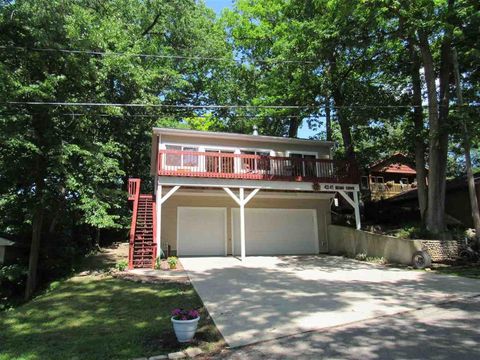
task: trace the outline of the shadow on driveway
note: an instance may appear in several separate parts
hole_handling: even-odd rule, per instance
[[[194,286],[226,341],[232,347],[241,346],[297,333],[331,327],[411,310],[461,297],[469,297],[480,293],[480,282],[470,279],[388,268],[333,256],[308,256],[304,257],[249,257],[245,264],[232,257],[214,258],[185,258],[181,260]]]

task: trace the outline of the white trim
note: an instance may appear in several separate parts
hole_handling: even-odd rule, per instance
[[[226,193],[240,206],[242,206],[242,202],[241,201],[230,189],[225,187],[226,188],[223,188]]]
[[[160,206],[161,205],[177,191],[180,187],[179,185],[172,187],[164,196],[161,196],[160,202]]]
[[[178,185],[196,187],[217,187],[221,188],[226,187],[233,187],[237,188],[242,187],[248,189],[258,188],[276,190],[293,190],[314,192],[311,182],[279,181],[247,180],[223,179],[219,179],[196,177],[185,177],[163,176],[159,176],[159,184],[171,186]],[[340,190],[351,191],[359,191],[359,184],[353,184],[320,183],[320,191],[333,192]]]
[[[318,209],[312,209],[314,212],[313,218],[314,224],[314,233],[316,238],[315,245],[315,253],[318,254],[319,254],[320,245],[319,242],[318,223],[317,218],[318,220]]]
[[[228,239],[227,220],[228,216],[227,209],[226,207],[208,207],[186,206],[177,206],[177,228],[176,233],[177,231],[176,238],[176,255],[177,257],[181,256],[180,252],[180,248],[179,244],[180,244],[179,238],[180,226],[179,227],[180,220],[179,222],[180,214],[180,209],[223,209],[224,215],[224,256],[228,256]]]
[[[265,192],[255,195],[259,198],[284,199],[302,199],[325,200],[332,199],[335,195],[334,193],[326,192],[319,193],[315,192],[309,193],[301,193],[293,192],[287,193],[269,192]],[[174,196],[187,196],[210,197],[229,197],[229,195],[222,191],[208,190],[201,191],[195,190],[184,189],[177,192]]]
[[[318,160],[318,152],[309,151],[305,151],[287,150],[286,153],[287,157],[290,157],[290,154],[294,154],[311,155],[315,155]]]

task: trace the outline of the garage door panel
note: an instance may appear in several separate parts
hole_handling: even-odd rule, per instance
[[[179,207],[177,215],[177,254],[181,256],[226,256],[226,208],[217,208]]]
[[[309,254],[318,253],[318,239],[316,215],[316,209],[245,209],[246,237],[246,251],[247,255],[270,255],[293,254]],[[240,244],[239,209],[232,209],[232,226],[234,249],[235,254],[240,254]]]

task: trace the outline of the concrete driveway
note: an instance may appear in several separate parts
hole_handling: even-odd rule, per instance
[[[438,275],[424,272],[385,268],[339,257],[327,256],[288,256],[282,257],[249,257],[244,264],[232,257],[182,258],[181,261],[193,285],[203,301],[218,328],[229,345],[235,347],[308,331],[323,329],[416,309],[433,304],[480,294],[480,281],[458,277]]]

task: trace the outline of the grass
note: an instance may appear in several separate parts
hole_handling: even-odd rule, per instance
[[[435,266],[433,269],[434,272],[441,274],[453,275],[460,276],[477,279],[480,279],[480,263],[475,265],[462,265],[440,266]]]
[[[177,343],[170,322],[170,312],[174,307],[201,308],[201,320],[194,345],[210,351],[223,345],[221,336],[204,309],[201,301],[191,285],[170,283],[160,284],[152,284],[135,282],[114,278],[109,275],[101,275],[76,276],[56,284],[54,289],[39,296],[23,306],[0,314],[0,360],[21,359],[29,360],[38,359],[126,359],[163,354],[188,347]],[[103,266],[98,258],[89,261],[98,262],[98,266]]]

